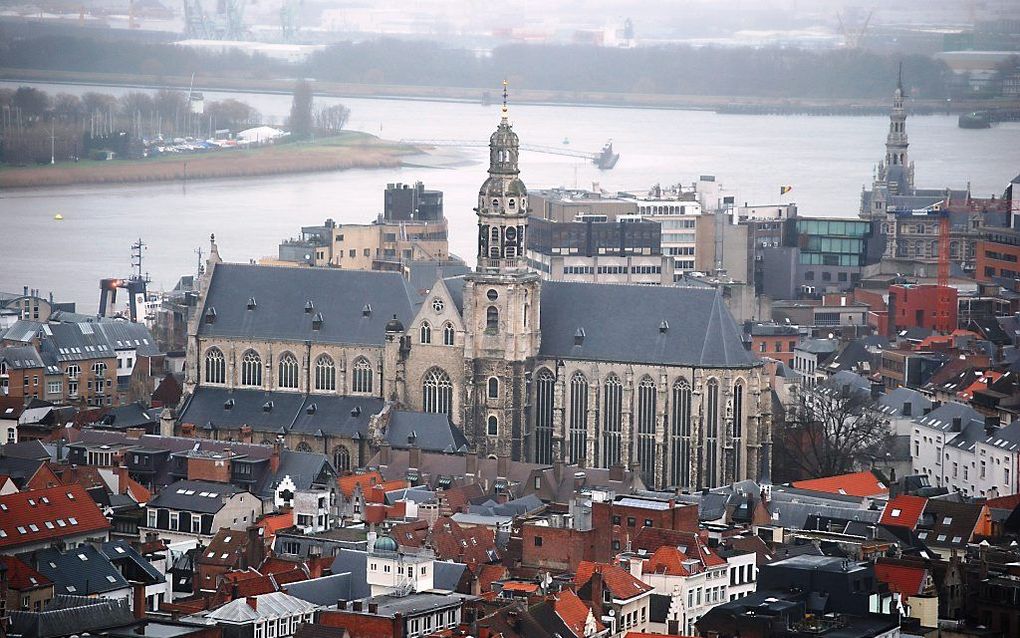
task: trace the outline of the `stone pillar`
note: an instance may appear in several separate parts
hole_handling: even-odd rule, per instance
[[[691,484],[693,488],[699,489],[706,483],[703,465],[704,461],[703,447],[704,443],[704,408],[703,404],[704,384],[703,374],[700,369],[693,369],[692,392],[691,443],[691,469],[692,477]]]
[[[632,467],[636,459],[636,435],[633,416],[634,406],[634,375],[632,367],[628,367],[624,375],[622,398],[620,463],[627,467]]]
[[[564,370],[557,361],[556,366],[553,403],[553,461],[562,460],[566,457],[566,447],[570,442],[565,436],[564,403],[564,389],[565,385],[564,374]]]
[[[659,372],[659,378],[657,386],[657,393],[655,423],[655,465],[654,474],[656,487],[661,488],[668,483],[668,468],[666,459],[667,439],[666,435],[668,426],[668,376],[665,368],[661,368]]]
[[[596,418],[598,412],[599,390],[599,381],[597,369],[592,369],[589,379],[587,408],[586,421],[586,452],[583,467],[598,467],[599,464],[596,452],[597,446],[596,430],[598,425]]]

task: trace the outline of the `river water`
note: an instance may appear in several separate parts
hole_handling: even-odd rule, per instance
[[[95,311],[100,277],[126,276],[130,270],[130,244],[139,238],[148,244],[144,265],[156,289],[172,287],[180,275],[195,273],[197,248],[207,249],[209,233],[215,233],[222,257],[230,261],[244,261],[274,254],[279,240],[297,235],[300,226],[319,224],[329,216],[339,222],[369,222],[380,213],[386,183],[419,181],[445,192],[445,211],[451,226],[451,251],[471,260],[474,253],[474,206],[477,190],[485,177],[486,149],[466,148],[457,161],[440,167],[422,166],[182,183],[29,189],[0,192],[0,291],[20,291],[23,285],[54,292],[56,299],[77,302],[80,311]],[[784,201],[797,201],[801,215],[856,216],[862,184],[870,184],[874,164],[883,156],[887,117],[839,117],[718,115],[711,112],[546,105],[511,105],[511,122],[524,143],[554,146],[596,152],[610,137],[621,158],[615,169],[603,172],[581,159],[529,152],[521,154],[521,177],[530,188],[600,185],[607,190],[643,190],[656,183],[690,183],[703,174],[714,174],[739,202],[776,203],[780,184],[794,186]],[[1020,123],[1007,123],[985,130],[959,130],[955,116],[909,117],[907,127],[919,187],[970,186],[977,196],[1001,195],[1009,180],[1020,171]],[[348,127],[395,139],[487,139],[499,119],[498,106],[430,101],[322,98],[319,103],[343,102],[352,110]],[[235,97],[259,109],[268,120],[282,121],[289,110],[290,96],[204,92],[207,101]],[[35,84],[52,93],[96,90],[120,95],[125,88]]]

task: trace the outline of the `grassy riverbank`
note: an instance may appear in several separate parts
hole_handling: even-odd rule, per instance
[[[81,184],[114,184],[261,176],[359,168],[399,167],[404,156],[418,152],[414,148],[385,141],[368,134],[357,132],[344,132],[339,135],[308,142],[296,142],[250,149],[232,149],[193,154],[169,155],[151,159],[65,162],[52,165],[20,167],[0,166],[0,188],[48,187]]]

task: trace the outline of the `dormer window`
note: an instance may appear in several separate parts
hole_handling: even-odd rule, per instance
[[[212,324],[215,322],[217,314],[214,307],[209,307],[205,314],[205,322],[208,324]]]
[[[254,297],[250,297],[248,300],[247,305],[247,310],[251,311],[255,309],[257,304],[256,305],[256,301]]]

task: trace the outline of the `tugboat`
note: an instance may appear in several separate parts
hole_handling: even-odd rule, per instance
[[[967,129],[986,129],[991,127],[991,121],[987,112],[979,111],[961,114],[958,120],[958,127]]]
[[[593,164],[597,166],[600,170],[610,170],[615,166],[619,159],[619,154],[613,151],[612,139],[605,144],[601,150],[593,159]]]

